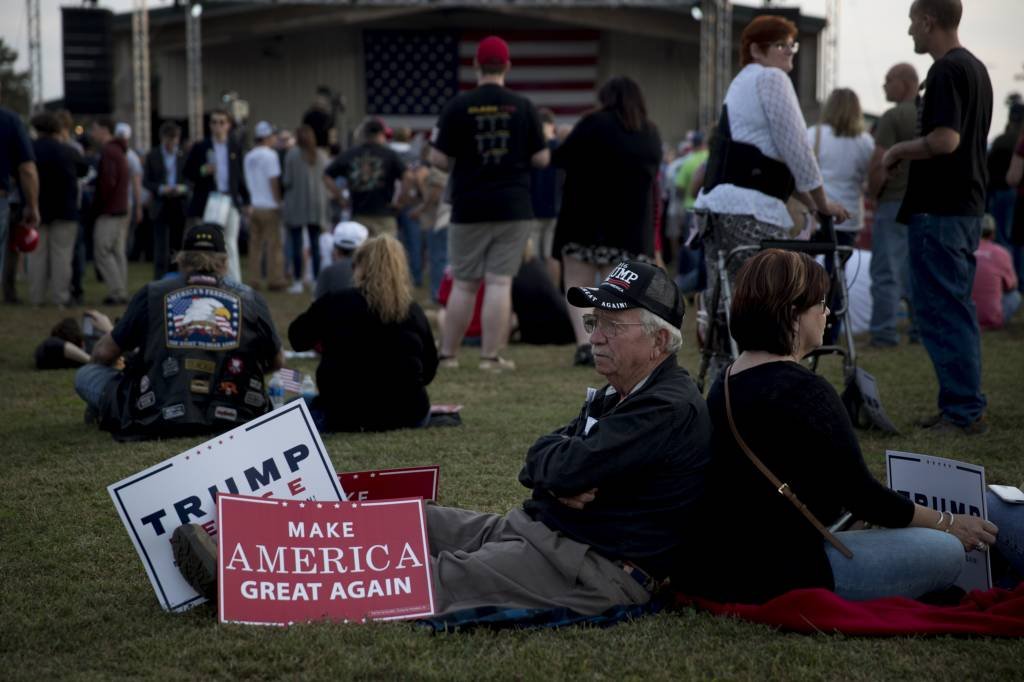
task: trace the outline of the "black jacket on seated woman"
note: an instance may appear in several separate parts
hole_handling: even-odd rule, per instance
[[[966,551],[986,551],[996,541],[997,525],[976,517],[937,511],[916,504],[878,482],[868,470],[846,410],[833,387],[798,362],[821,342],[827,319],[828,275],[806,254],[768,248],[745,262],[738,273],[731,307],[730,332],[742,352],[714,383],[707,400],[712,423],[712,454],[698,527],[688,530],[692,541],[678,561],[672,585],[680,591],[726,602],[760,603],[795,588],[826,588],[851,601],[898,595],[913,598],[949,588],[959,577]],[[838,532],[834,536],[853,553],[849,558],[831,544],[751,461],[740,444],[744,442],[763,464],[801,500],[824,527],[834,524],[845,510],[875,527],[869,530]],[[740,439],[734,434],[727,408],[731,403],[732,419]]]
[[[316,375],[319,394],[310,407],[315,419],[322,416],[323,431],[378,431],[425,426],[429,416],[430,401],[425,388],[435,376],[438,362],[433,334],[422,309],[412,298],[410,279],[402,246],[391,237],[383,236],[367,240],[354,255],[354,287],[319,298],[291,324],[288,331],[289,340],[295,351],[318,349],[322,356]]]

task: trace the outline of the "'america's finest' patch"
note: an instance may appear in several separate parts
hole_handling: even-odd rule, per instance
[[[217,288],[198,286],[190,286],[165,295],[165,316],[166,344],[168,348],[193,348],[213,350],[225,350],[237,348],[239,344],[241,319],[241,300],[236,294]]]

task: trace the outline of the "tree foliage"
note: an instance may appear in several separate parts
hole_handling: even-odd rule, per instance
[[[0,104],[22,115],[27,117],[30,111],[30,80],[28,71],[16,72],[15,67],[19,52],[6,44],[0,37]]]

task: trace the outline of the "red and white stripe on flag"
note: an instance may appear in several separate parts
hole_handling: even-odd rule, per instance
[[[559,117],[575,118],[596,105],[600,32],[586,30],[505,31],[499,34],[509,45],[511,67],[505,83],[511,89],[529,98],[535,106],[549,108]],[[459,38],[459,90],[468,90],[476,86],[476,73],[472,64],[479,41],[489,34],[482,32],[466,32]]]
[[[506,87],[529,98],[536,107],[552,109],[559,124],[573,124],[585,112],[595,108],[597,101],[600,43],[599,30],[554,30],[505,31],[496,33],[509,44],[511,68],[506,79]],[[458,87],[461,92],[476,87],[476,73],[473,64],[477,46],[480,40],[492,34],[484,31],[468,31],[460,34],[458,42]],[[377,113],[391,127],[407,126],[417,131],[429,130],[436,124],[437,114],[415,116],[390,114],[382,111]]]

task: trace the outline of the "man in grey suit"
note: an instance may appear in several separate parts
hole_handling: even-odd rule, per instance
[[[160,128],[160,143],[149,151],[145,160],[143,184],[152,195],[151,215],[153,227],[154,279],[161,279],[171,267],[172,256],[181,246],[185,221],[187,190],[182,172],[184,167],[184,155],[179,145],[181,132],[180,127],[172,121],[165,121]]]

